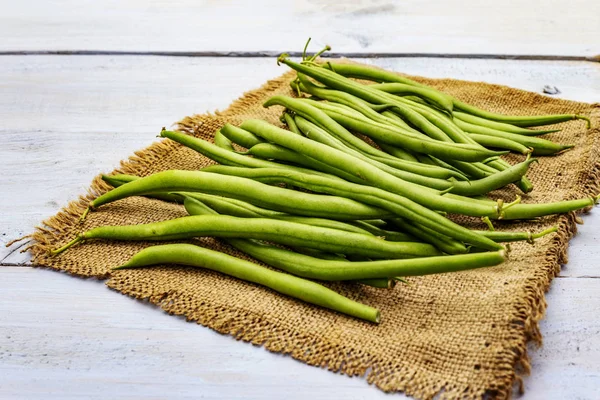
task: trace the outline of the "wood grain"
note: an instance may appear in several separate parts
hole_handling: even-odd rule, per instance
[[[442,1],[433,0],[419,1],[356,0],[348,2],[301,0],[288,1],[270,0],[258,2],[234,1],[196,1],[188,0],[166,1],[84,1],[66,0],[58,1],[24,0],[3,4],[0,14],[0,51],[38,50],[194,51],[227,54],[250,52],[301,50],[308,36],[313,36],[315,49],[329,43],[339,52],[389,53],[501,54],[593,56],[600,55],[600,3],[587,0],[564,1],[556,0],[526,2],[521,0],[464,2],[458,0]]]

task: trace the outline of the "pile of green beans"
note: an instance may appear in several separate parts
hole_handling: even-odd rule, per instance
[[[91,201],[82,219],[102,205],[132,196],[143,196],[183,205],[189,216],[141,225],[99,227],[83,232],[51,253],[56,256],[74,246],[89,240],[160,241],[186,241],[182,243],[149,246],[116,270],[166,264],[206,268],[263,286],[297,299],[379,324],[379,310],[344,297],[313,280],[340,281],[388,289],[410,276],[452,272],[499,265],[508,257],[504,242],[533,241],[558,230],[555,226],[539,232],[495,232],[490,219],[528,219],[577,210],[596,204],[598,197],[542,204],[522,204],[518,195],[513,203],[490,199],[491,192],[514,184],[525,194],[534,188],[525,175],[538,156],[556,156],[572,147],[536,137],[556,131],[529,128],[588,118],[580,115],[508,116],[491,113],[469,105],[449,95],[393,73],[361,65],[315,62],[320,52],[297,63],[283,55],[277,59],[299,73],[291,84],[298,97],[275,96],[266,101],[264,107],[283,106],[281,120],[287,130],[262,120],[250,119],[237,126],[226,124],[216,133],[212,142],[175,131],[162,130],[160,136],[190,148],[219,163],[196,171],[165,170],[143,178],[129,175],[102,175],[103,180],[114,188]],[[191,243],[196,237],[216,237],[272,269]],[[483,218],[491,230],[471,230],[452,221],[446,213]],[[512,166],[500,157],[511,151],[525,158]],[[351,78],[372,81],[367,85]]]

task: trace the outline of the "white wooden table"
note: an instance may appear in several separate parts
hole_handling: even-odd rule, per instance
[[[190,114],[225,108],[236,96],[285,71],[266,55],[301,49],[308,34],[313,35],[315,49],[328,42],[340,53],[364,55],[362,60],[407,73],[493,82],[538,92],[546,85],[558,86],[562,98],[593,102],[600,102],[600,63],[588,61],[600,54],[600,4],[594,1],[486,2],[468,5],[455,1],[392,2],[361,0],[343,6],[331,1],[268,1],[250,5],[245,2],[141,1],[78,2],[67,0],[6,2],[0,5],[0,103],[1,137],[0,220],[2,244],[33,230],[34,226],[84,191],[93,176],[110,170],[135,150],[151,144],[160,128]],[[0,250],[0,399],[142,398],[378,398],[389,397],[361,379],[333,374],[218,334],[108,290],[103,283],[31,267],[29,257],[16,246]],[[541,325],[544,347],[531,346],[532,375],[525,379],[526,399],[600,398],[600,214],[596,209],[585,220],[569,249],[569,261],[547,294],[548,311]],[[507,55],[518,56],[519,60],[502,58]]]

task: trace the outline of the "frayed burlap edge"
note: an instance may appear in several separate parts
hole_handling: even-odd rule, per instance
[[[535,278],[525,286],[525,302],[516,311],[517,318],[511,326],[511,348],[506,348],[498,362],[503,367],[488,387],[484,388],[433,379],[425,373],[413,370],[405,366],[384,364],[368,353],[349,353],[339,344],[316,342],[309,336],[300,336],[292,330],[263,321],[258,315],[249,319],[247,314],[241,315],[232,310],[221,310],[218,318],[209,310],[210,306],[199,308],[190,313],[178,312],[182,297],[169,293],[148,297],[135,293],[127,293],[132,297],[155,304],[170,314],[185,316],[188,321],[193,321],[240,340],[262,346],[270,351],[289,355],[302,362],[351,376],[365,376],[367,381],[385,391],[400,391],[417,398],[432,398],[437,395],[441,398],[480,398],[484,396],[496,398],[510,398],[515,384],[522,392],[522,376],[529,373],[530,365],[527,353],[527,342],[532,340],[538,344],[542,341],[538,323],[544,315],[546,308],[545,295],[553,278],[560,272],[560,265],[566,263],[568,242],[576,232],[576,216],[574,212],[559,218],[559,230],[548,249],[544,264]],[[70,203],[57,214],[42,222],[30,236],[32,244],[25,249],[32,252],[34,265],[56,269],[48,256],[52,241],[63,232],[63,227],[76,224],[90,201],[111,189],[99,176],[95,177],[87,194]],[[165,141],[152,144],[121,163],[114,173],[121,173],[143,175],[148,165],[164,156],[179,144]],[[599,189],[600,167],[598,162],[585,178],[585,194],[597,194]],[[243,94],[245,99],[287,83],[293,74],[289,72],[280,77],[269,81],[260,88]],[[243,104],[240,97],[227,110],[202,117],[208,119],[234,114],[240,111]],[[186,118],[179,123],[179,128],[192,133],[200,119],[196,117]],[[108,287],[118,290],[116,285],[109,279],[106,283]],[[599,117],[600,105],[595,105],[595,117]],[[67,271],[77,276],[77,271]],[[111,278],[107,275],[101,278]]]

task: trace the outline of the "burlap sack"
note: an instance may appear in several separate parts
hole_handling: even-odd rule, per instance
[[[135,298],[147,300],[165,310],[239,339],[263,346],[271,351],[288,354],[302,362],[352,376],[366,374],[367,381],[385,391],[402,391],[417,398],[428,399],[440,394],[440,398],[507,398],[522,375],[530,370],[525,347],[528,340],[541,341],[538,323],[545,310],[544,293],[566,259],[566,247],[575,230],[575,214],[541,219],[535,222],[496,225],[501,229],[538,231],[559,224],[559,233],[539,240],[533,246],[526,243],[513,245],[509,263],[492,268],[411,279],[411,285],[399,285],[393,290],[376,289],[355,284],[329,284],[332,288],[348,297],[381,309],[381,325],[368,323],[282,296],[268,289],[207,271],[189,268],[168,267],[110,272],[110,268],[121,264],[150,243],[133,243],[93,241],[74,247],[60,256],[52,258],[47,255],[48,250],[60,246],[83,230],[102,225],[142,224],[186,215],[182,206],[138,197],[123,200],[102,207],[91,213],[83,226],[77,221],[90,199],[110,189],[97,177],[92,183],[89,195],[70,204],[35,231],[32,250],[35,264],[86,277],[108,278],[108,287]],[[563,130],[548,137],[557,142],[576,144],[575,149],[556,157],[542,157],[528,175],[536,188],[524,198],[524,202],[544,202],[578,198],[598,193],[599,129],[585,130],[584,121],[573,121],[560,126]],[[415,78],[478,106],[498,112],[518,114],[582,113],[594,117],[594,126],[599,126],[600,106],[559,100],[502,86],[472,82]],[[288,84],[293,75],[288,73],[246,94],[223,112],[185,118],[180,124],[181,129],[208,140],[226,122],[237,124],[247,118],[262,118],[278,125],[281,107],[263,108],[262,103],[273,94],[291,94]],[[123,162],[117,172],[143,176],[167,169],[197,169],[210,163],[207,159],[169,140],[149,146]],[[245,258],[242,254],[215,240],[205,239],[200,243]],[[497,196],[512,200],[517,192],[514,188],[497,192]]]

